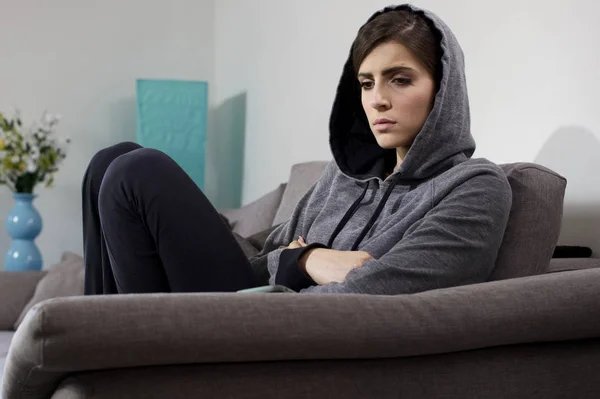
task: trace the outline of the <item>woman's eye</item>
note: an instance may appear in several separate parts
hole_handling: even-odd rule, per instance
[[[367,90],[373,87],[373,82],[369,81],[365,81],[360,83],[361,88]]]
[[[397,85],[403,86],[411,84],[411,79],[404,77],[397,77],[393,79],[392,82],[393,83]]]

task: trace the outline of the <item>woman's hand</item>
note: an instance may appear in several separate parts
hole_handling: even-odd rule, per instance
[[[371,255],[364,251],[342,251],[320,248],[316,248],[307,252],[300,260],[300,266],[318,285],[324,285],[333,282],[341,282],[345,281],[347,275],[351,270],[361,267],[368,261],[373,259]]]
[[[288,246],[281,246],[278,248],[283,249],[294,249],[304,247],[308,246],[307,245],[304,240],[302,236],[299,236],[298,240],[295,240],[291,242]]]

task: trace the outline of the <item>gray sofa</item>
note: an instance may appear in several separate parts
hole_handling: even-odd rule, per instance
[[[3,359],[12,338],[5,365],[2,391],[5,399],[28,398],[310,398],[600,398],[600,380],[596,377],[600,366],[600,259],[550,259],[559,233],[566,180],[540,165],[522,163],[503,166],[513,190],[513,208],[497,264],[489,282],[399,296],[210,293],[202,294],[161,294],[55,298],[38,303],[27,314],[16,332],[0,331],[0,355]],[[249,256],[257,251],[267,229],[285,220],[302,194],[318,177],[325,163],[315,162],[293,166],[289,181],[262,198],[238,210],[222,210]],[[0,329],[9,330],[47,273],[0,273]]]

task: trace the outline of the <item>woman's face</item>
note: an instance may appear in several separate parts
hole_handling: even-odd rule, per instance
[[[434,79],[417,58],[403,45],[395,41],[381,44],[374,49],[363,61],[358,72],[358,79],[362,89],[362,104],[368,119],[372,131],[380,147],[387,149],[398,148],[407,151],[420,131],[432,108],[434,103],[436,85]]]

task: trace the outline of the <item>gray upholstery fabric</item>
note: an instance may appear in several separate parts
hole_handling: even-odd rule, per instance
[[[513,197],[513,203],[506,230],[496,263],[490,279],[495,280],[540,274],[546,272],[560,233],[563,211],[563,204],[566,185],[566,179],[549,169],[539,165],[530,163],[515,163],[501,165],[507,176],[512,189]]]
[[[17,329],[27,313],[35,304],[51,298],[72,296],[83,295],[84,277],[84,261],[82,257],[69,251],[62,254],[60,262],[50,267],[46,275],[38,282],[33,295],[29,301],[23,308],[14,324],[14,328]]]
[[[24,307],[33,295],[38,283],[45,275],[47,271],[34,272],[36,271],[26,272],[14,272],[0,271],[0,330],[12,330],[15,322]]]
[[[558,273],[436,290],[410,295],[391,296],[271,294],[164,294],[96,296],[53,299],[37,305],[30,311],[14,337],[5,370],[4,392],[7,399],[20,392],[20,398],[45,398],[51,395],[59,381],[74,371],[202,363],[258,362],[332,359],[385,359],[440,354],[532,342],[542,343],[600,337],[600,268],[565,273]],[[493,373],[488,377],[502,382],[502,377]]]
[[[291,171],[287,186],[282,198],[281,203],[273,221],[273,226],[287,221],[291,215],[296,205],[301,198],[320,177],[324,169],[328,162],[322,161],[301,163],[293,165]]]
[[[549,268],[548,272],[558,272],[576,270],[586,269],[593,268],[600,268],[600,259],[596,258],[558,258],[556,259],[551,259]]]
[[[220,210],[220,213],[227,218],[230,223],[233,232],[238,234],[243,237],[247,237],[271,227],[284,192],[286,188],[286,183],[280,185],[274,190],[270,192],[253,202],[238,209],[226,209]]]
[[[294,361],[218,364],[124,369],[78,374],[65,380],[51,399],[109,399],[126,397],[130,399],[186,399],[191,398],[256,399],[271,398],[284,399],[327,398],[362,399],[431,399],[435,398],[454,399],[522,399],[597,399],[600,391],[600,381],[597,377],[600,354],[600,340],[574,342],[529,344],[509,347],[492,348],[442,355],[389,359]]]

